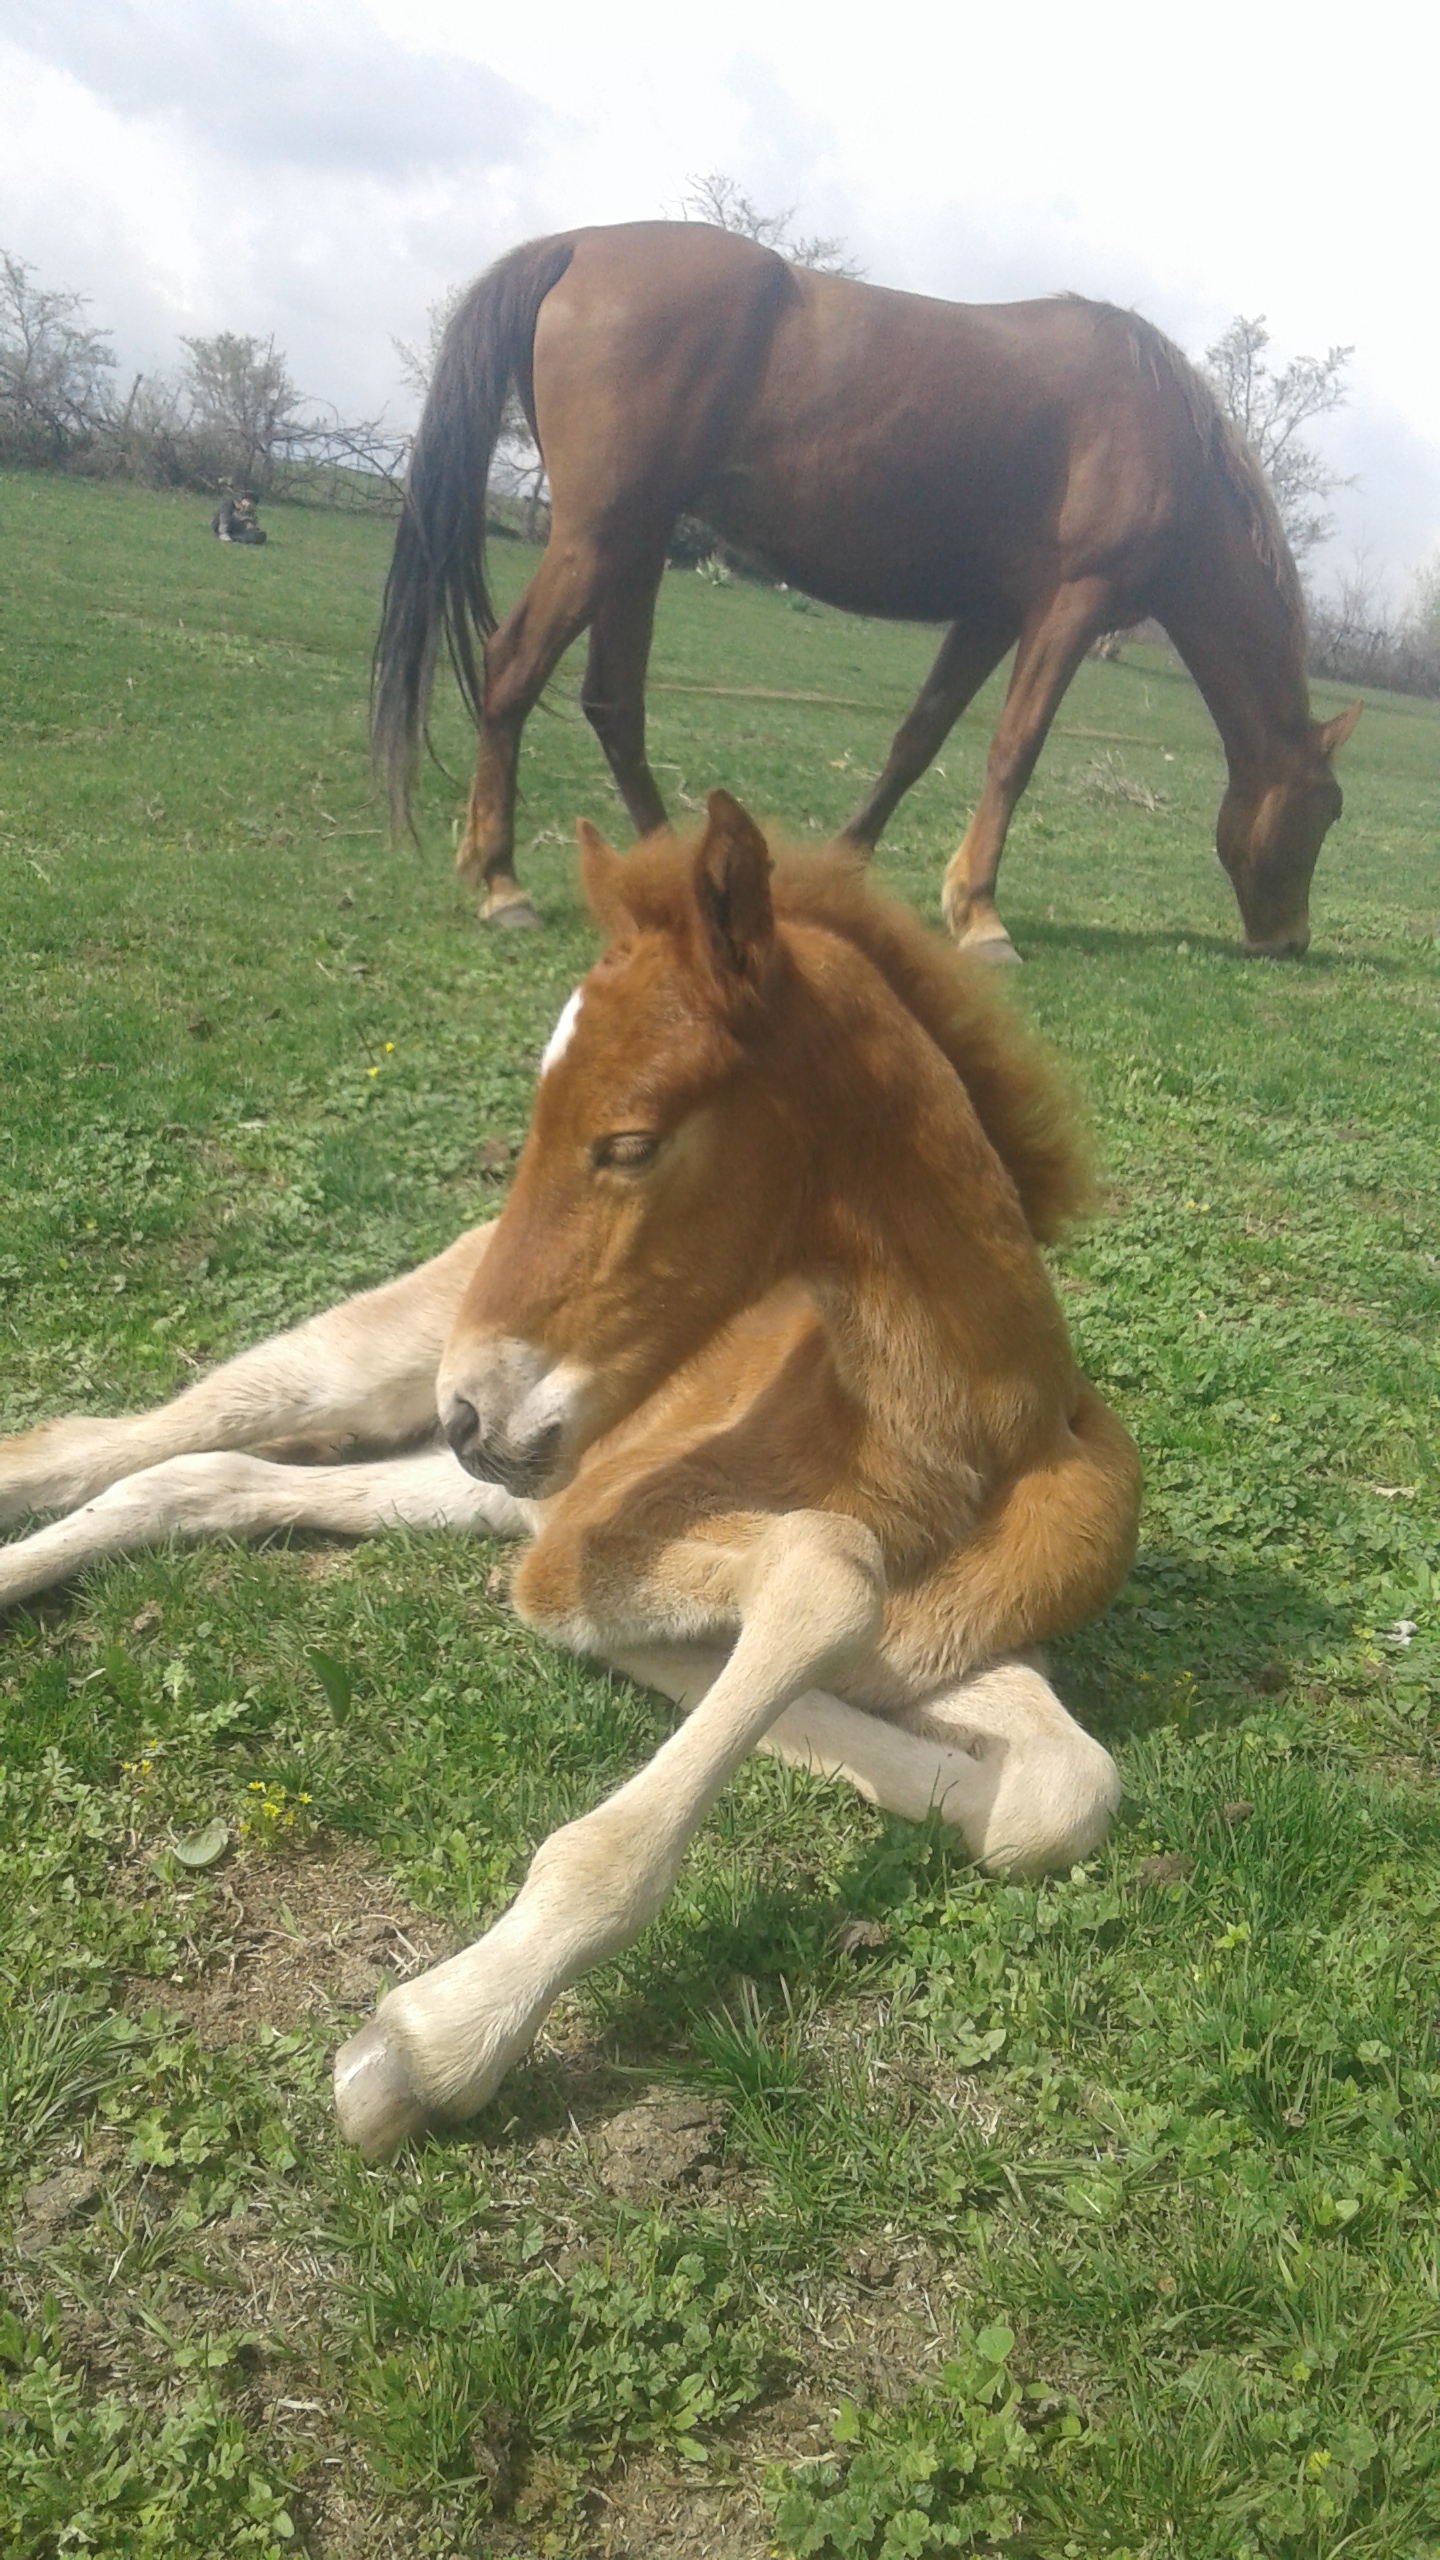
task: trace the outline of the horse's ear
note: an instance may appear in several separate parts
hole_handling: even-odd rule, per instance
[[[1358,722],[1364,707],[1363,700],[1357,700],[1328,722],[1314,724],[1315,743],[1323,755],[1330,758],[1351,736]]]
[[[694,860],[693,879],[703,935],[712,970],[722,985],[738,978],[757,986],[774,945],[774,921],[769,882],[772,861],[763,834],[738,801],[727,790],[715,789],[707,797],[708,822]]]
[[[620,878],[624,868],[623,858],[615,851],[587,819],[577,820],[576,832],[580,855],[582,889],[592,915],[603,931],[614,932],[624,909]]]

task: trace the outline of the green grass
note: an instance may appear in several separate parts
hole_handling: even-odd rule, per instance
[[[666,1728],[656,1701],[548,1651],[505,1614],[491,1549],[453,1538],[162,1554],[111,1567],[0,1631],[0,2085],[8,2306],[0,2320],[0,2549],[165,2555],[840,2554],[1006,2550],[1057,2560],[1419,2560],[1440,2552],[1437,1699],[1439,714],[1377,695],[1342,763],[1349,810],[1321,860],[1304,965],[1247,966],[1210,842],[1222,763],[1193,688],[1160,652],[1080,675],[1011,836],[1001,906],[1028,963],[1016,998],[1065,1051],[1089,1099],[1110,1176],[1108,1212],[1057,1264],[1082,1359],[1138,1435],[1149,1481],[1138,1569],[1112,1610],[1063,1649],[1061,1687],[1121,1758],[1128,1800],[1107,1853],[1038,1889],[980,1881],[933,1836],[765,1762],[747,1767],[699,1841],[666,1914],[626,1957],[580,1986],[478,2125],[373,2173],[337,2149],[328,2118],[328,2055],[406,1952],[483,1926],[544,1834],[635,1765]],[[541,1043],[593,943],[573,888],[574,816],[624,830],[567,675],[526,735],[520,865],[549,922],[544,936],[483,934],[449,869],[467,742],[447,702],[419,854],[389,847],[367,790],[363,697],[389,538],[377,523],[277,508],[263,552],[210,543],[198,501],[17,476],[0,480],[1,1296],[4,1424],[157,1398],[227,1351],[416,1260],[498,1205]],[[677,574],[661,597],[650,730],[661,781],[681,808],[718,780],[804,835],[843,818],[917,684],[932,638]],[[928,915],[982,769],[993,687],[898,814],[879,869]],[[701,2100],[693,2150],[625,2188],[607,2169],[606,2127],[657,2091]],[[217,1868],[187,1873],[172,1844],[220,1815],[237,1843]]]

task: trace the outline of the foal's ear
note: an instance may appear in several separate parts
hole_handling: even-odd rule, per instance
[[[577,820],[576,833],[579,847],[582,886],[586,901],[597,924],[606,932],[614,932],[623,906],[619,877],[624,867],[623,859],[587,819]]]
[[[714,975],[722,985],[739,977],[753,985],[760,983],[774,945],[774,921],[769,882],[772,861],[763,835],[740,803],[727,790],[715,789],[707,797],[708,823],[695,857],[692,875],[705,943]]]

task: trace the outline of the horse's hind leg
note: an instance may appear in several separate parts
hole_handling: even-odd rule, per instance
[[[466,827],[457,854],[457,874],[480,889],[482,921],[535,926],[540,921],[514,870],[514,841],[519,748],[524,723],[565,651],[594,616],[602,585],[601,567],[592,542],[570,540],[556,523],[534,578],[486,644],[484,706],[478,729],[476,766]]]
[[[996,610],[951,625],[913,708],[894,735],[885,767],[866,801],[841,831],[843,838],[869,855],[902,796],[930,765],[954,723],[1016,639],[1015,619]]]
[[[646,757],[644,688],[661,567],[659,563],[628,585],[611,587],[597,608],[591,628],[587,666],[582,688],[582,707],[600,743],[636,831],[643,836],[665,826],[668,816]]]
[[[995,883],[1011,815],[1032,774],[1059,702],[1094,636],[1114,619],[1114,594],[1106,579],[1092,578],[1063,584],[1023,630],[1004,706],[988,751],[985,784],[970,826],[946,873],[942,896],[946,919],[961,946],[991,961],[1013,961],[1019,958],[995,908]]]
[[[0,1443],[0,1525],[32,1511],[71,1509],[118,1479],[187,1453],[244,1448],[313,1437],[327,1444],[356,1438],[382,1446],[399,1444],[436,1425],[435,1376],[454,1313],[493,1231],[489,1226],[469,1231],[445,1252],[400,1280],[360,1296],[232,1359],[165,1405],[138,1415],[113,1418],[65,1417]]]

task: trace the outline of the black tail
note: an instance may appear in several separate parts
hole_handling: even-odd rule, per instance
[[[438,647],[442,633],[463,697],[478,721],[483,699],[483,675],[476,648],[497,622],[485,580],[484,545],[488,475],[512,382],[531,407],[531,358],[538,307],[572,261],[573,235],[527,243],[504,258],[473,285],[446,330],[413,449],[405,502],[389,569],[372,669],[371,737],[373,766],[384,773],[396,831],[408,827],[415,770],[425,731]]]

